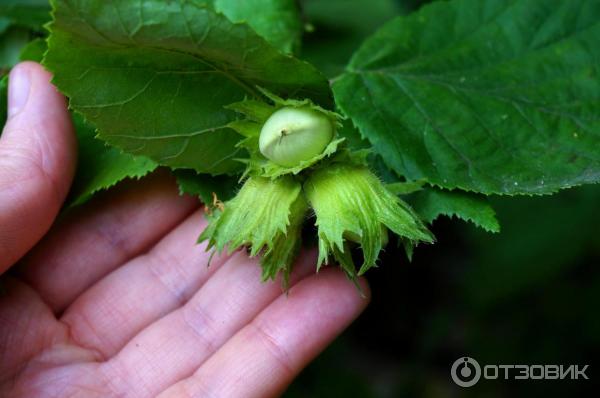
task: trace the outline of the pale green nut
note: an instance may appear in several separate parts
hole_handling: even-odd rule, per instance
[[[309,107],[284,107],[273,113],[264,124],[260,133],[259,144],[260,152],[267,158],[276,164],[285,167],[294,167],[321,154],[332,140],[334,135],[334,125],[328,116],[323,113]]]

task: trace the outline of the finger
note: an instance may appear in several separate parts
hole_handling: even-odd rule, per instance
[[[0,297],[0,324],[2,328],[0,335],[0,381],[6,381],[20,370],[22,365],[34,355],[58,340],[61,335],[66,336],[53,314],[49,309],[28,286],[15,279],[4,276],[2,282]]]
[[[76,159],[76,142],[65,100],[50,83],[51,75],[39,65],[31,62],[16,65],[11,72],[9,80],[8,105],[8,120],[4,128],[0,143],[0,273],[12,265],[34,245],[47,231],[54,220],[68,191],[73,176]]]
[[[366,306],[368,301],[360,296],[354,287],[339,270],[327,269],[318,274],[305,279],[292,288],[288,296],[282,295],[248,325],[241,330],[207,361],[190,377],[174,385],[158,396],[162,397],[266,397],[279,396],[307,363],[320,353],[337,335],[351,323]],[[368,287],[363,282],[363,290],[368,291]]]
[[[282,293],[280,284],[275,282],[260,282],[260,268],[255,259],[248,259],[244,253],[238,253],[219,269],[187,304],[151,325],[137,336],[106,365],[109,373],[126,375],[120,388],[130,389],[142,396],[154,396],[175,382],[189,375],[233,335],[256,316],[265,307]],[[296,280],[313,271],[317,255],[312,254],[302,257],[292,278]]]
[[[35,288],[48,305],[56,312],[60,312],[78,296],[97,281],[128,260],[148,249],[192,212],[199,205],[194,198],[179,196],[174,180],[168,174],[159,172],[138,182],[123,184],[110,191],[98,196],[88,203],[65,217],[23,260],[20,269],[24,279]]]
[[[210,253],[206,253],[206,244],[196,245],[198,236],[206,224],[202,210],[198,210],[159,242],[148,254],[136,258],[113,272],[101,280],[82,295],[67,309],[61,320],[70,326],[72,336],[80,345],[92,348],[107,358],[112,357],[132,338],[145,327],[184,304],[226,260],[227,256],[215,256],[208,267]]]

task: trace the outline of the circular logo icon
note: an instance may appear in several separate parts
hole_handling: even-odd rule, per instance
[[[475,359],[468,357],[461,357],[454,362],[451,368],[451,376],[453,381],[458,385],[462,387],[470,387],[476,384],[479,380],[481,376],[481,367]]]

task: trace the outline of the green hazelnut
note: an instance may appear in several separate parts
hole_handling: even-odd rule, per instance
[[[354,276],[354,265],[346,250],[347,241],[358,242],[363,253],[363,263],[358,273],[359,275],[375,265],[379,254],[388,241],[388,230],[414,244],[418,242],[433,242],[433,236],[411,208],[398,197],[389,191],[379,179],[365,166],[351,164],[337,163],[312,171],[304,183],[303,190],[316,216],[319,240],[319,253],[318,266],[328,263],[328,258],[332,255],[350,276]]]
[[[213,249],[219,253],[226,251],[230,253],[241,247],[248,247],[250,256],[261,255],[261,265],[263,269],[263,279],[273,279],[282,271],[285,284],[301,245],[302,226],[309,207],[302,192],[301,183],[289,175],[274,179],[259,177],[248,177],[235,197],[218,207],[209,216],[209,225],[200,236],[199,242],[208,241],[208,251]]]
[[[273,113],[267,120],[263,126],[260,134],[259,143],[260,152],[267,158],[276,164],[286,167],[295,167],[303,161],[307,161],[321,154],[332,140],[334,135],[334,125],[328,116],[310,107],[284,107]]]

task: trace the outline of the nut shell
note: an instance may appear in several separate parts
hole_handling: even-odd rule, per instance
[[[334,135],[334,126],[331,120],[323,113],[309,107],[284,107],[273,113],[262,127],[259,140],[259,150],[267,158],[278,165],[286,167],[295,167],[303,161],[307,161],[321,154],[332,140]]]

